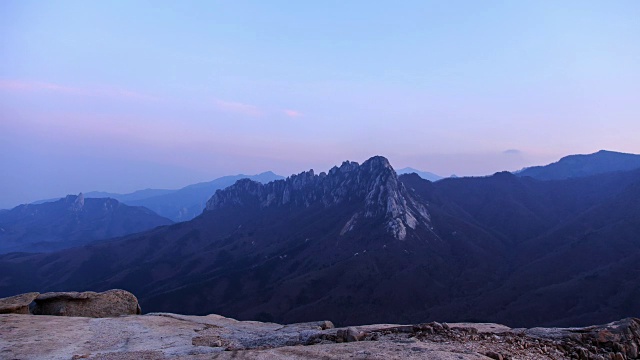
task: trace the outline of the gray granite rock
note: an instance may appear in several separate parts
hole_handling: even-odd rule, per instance
[[[413,325],[377,324],[335,329],[330,321],[323,321],[284,325],[252,321],[240,321],[217,315],[193,316],[165,313],[154,313],[141,316],[126,316],[97,318],[58,316],[32,316],[20,314],[0,314],[0,358],[14,359],[154,359],[341,359],[421,359],[464,360],[513,359],[527,360],[592,359],[637,359],[640,340],[640,319],[630,318],[602,325],[579,328],[549,328],[515,329],[495,324],[452,323],[442,324],[433,322]],[[52,313],[116,316],[124,311],[136,313],[137,301],[134,296],[121,290],[102,293],[32,293],[0,300],[5,309],[24,311],[32,299],[47,306]]]
[[[6,314],[10,313],[21,314],[30,314],[29,307],[30,305],[39,294],[38,292],[32,292],[9,297],[0,299],[0,314]]]
[[[99,318],[100,317],[112,317],[124,315],[135,315],[141,313],[137,298],[131,293],[124,290],[115,289],[100,293],[92,292],[54,292],[41,294],[34,299],[35,303],[32,314],[39,315],[74,316]]]

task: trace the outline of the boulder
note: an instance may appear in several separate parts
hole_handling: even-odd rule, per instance
[[[353,327],[349,327],[346,332],[346,341],[349,342],[354,342],[363,340],[366,334],[363,332],[358,331],[357,329]]]
[[[336,342],[355,342],[360,341],[364,339],[366,335],[366,333],[359,331],[354,327],[350,327],[345,329],[338,329],[336,333]]]
[[[9,297],[0,299],[0,314],[7,314],[11,313],[18,314],[30,314],[29,307],[30,305],[39,294],[38,292],[32,292]]]
[[[123,315],[131,315],[140,314],[141,310],[136,297],[128,291],[116,289],[107,291],[101,293],[91,292],[54,292],[41,294],[34,299],[35,303],[32,313],[35,315],[46,315],[88,317],[100,318],[105,317],[115,317]]]

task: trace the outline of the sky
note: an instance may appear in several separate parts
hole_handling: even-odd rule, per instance
[[[2,0],[0,10],[0,209],[42,199],[95,190],[123,193],[146,188],[176,188],[230,174],[254,174],[270,170],[285,176],[307,170],[325,171],[345,160],[361,162],[374,155],[385,155],[396,168],[410,167],[443,175],[474,176],[553,162],[565,155],[610,150],[640,154],[640,1],[541,0],[499,1],[488,0],[324,1],[52,1]]]

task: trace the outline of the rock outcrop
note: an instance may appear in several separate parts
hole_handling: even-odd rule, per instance
[[[625,360],[638,359],[640,319],[630,318],[604,325],[581,328],[552,328],[512,329],[502,325],[482,323],[427,323],[411,325],[378,324],[337,329],[328,321],[284,325],[251,321],[240,321],[216,315],[200,316],[189,316],[166,313],[154,313],[141,316],[128,316],[113,318],[91,319],[76,317],[44,317],[9,314],[0,315],[0,357],[14,359],[311,359],[454,359],[458,360],[519,359],[574,359]]]
[[[124,290],[115,289],[100,293],[92,292],[55,292],[40,294],[36,292],[0,299],[0,314],[4,313],[63,316],[100,318],[105,317],[115,317],[123,315],[132,315],[141,314],[141,310],[136,297],[131,293]]]
[[[21,294],[14,296],[0,299],[0,314],[7,314],[11,313],[16,314],[30,314],[30,304],[38,297],[39,293],[37,292],[32,292],[30,293]]]
[[[77,196],[69,195],[65,198],[65,202],[70,203],[71,203],[70,210],[75,211],[82,211],[84,207],[85,201],[84,194],[80,192]]]
[[[397,239],[402,240],[406,237],[408,227],[414,229],[420,224],[431,228],[430,216],[425,207],[414,199],[405,188],[386,158],[376,155],[360,165],[355,162],[346,161],[339,167],[333,167],[327,174],[323,172],[317,175],[312,170],[291,176],[284,180],[279,180],[264,184],[247,179],[240,180],[232,186],[223,190],[218,190],[207,203],[205,211],[242,206],[256,206],[261,208],[275,206],[289,206],[308,207],[316,205],[327,207],[352,202],[360,202],[363,206],[352,215],[343,227],[342,234],[351,231],[358,223],[360,219],[367,218],[383,217],[388,231]]]

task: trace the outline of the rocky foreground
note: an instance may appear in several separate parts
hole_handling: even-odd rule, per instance
[[[0,329],[0,359],[279,359],[559,359],[610,359],[614,360],[637,359],[640,345],[640,319],[630,318],[604,325],[581,328],[548,328],[514,329],[502,325],[474,323],[427,323],[411,325],[379,324],[336,329],[330,321],[283,325],[250,321],[239,321],[217,315],[190,316],[167,313],[138,314],[137,303],[122,304],[136,300],[119,290],[103,293],[73,293],[25,294],[20,297],[0,299]],[[98,309],[97,304],[102,304],[101,315],[113,316],[123,308],[127,314],[114,317],[94,317],[86,308]],[[68,316],[41,315],[44,309],[52,309],[58,314]],[[67,314],[84,310],[83,317]]]

